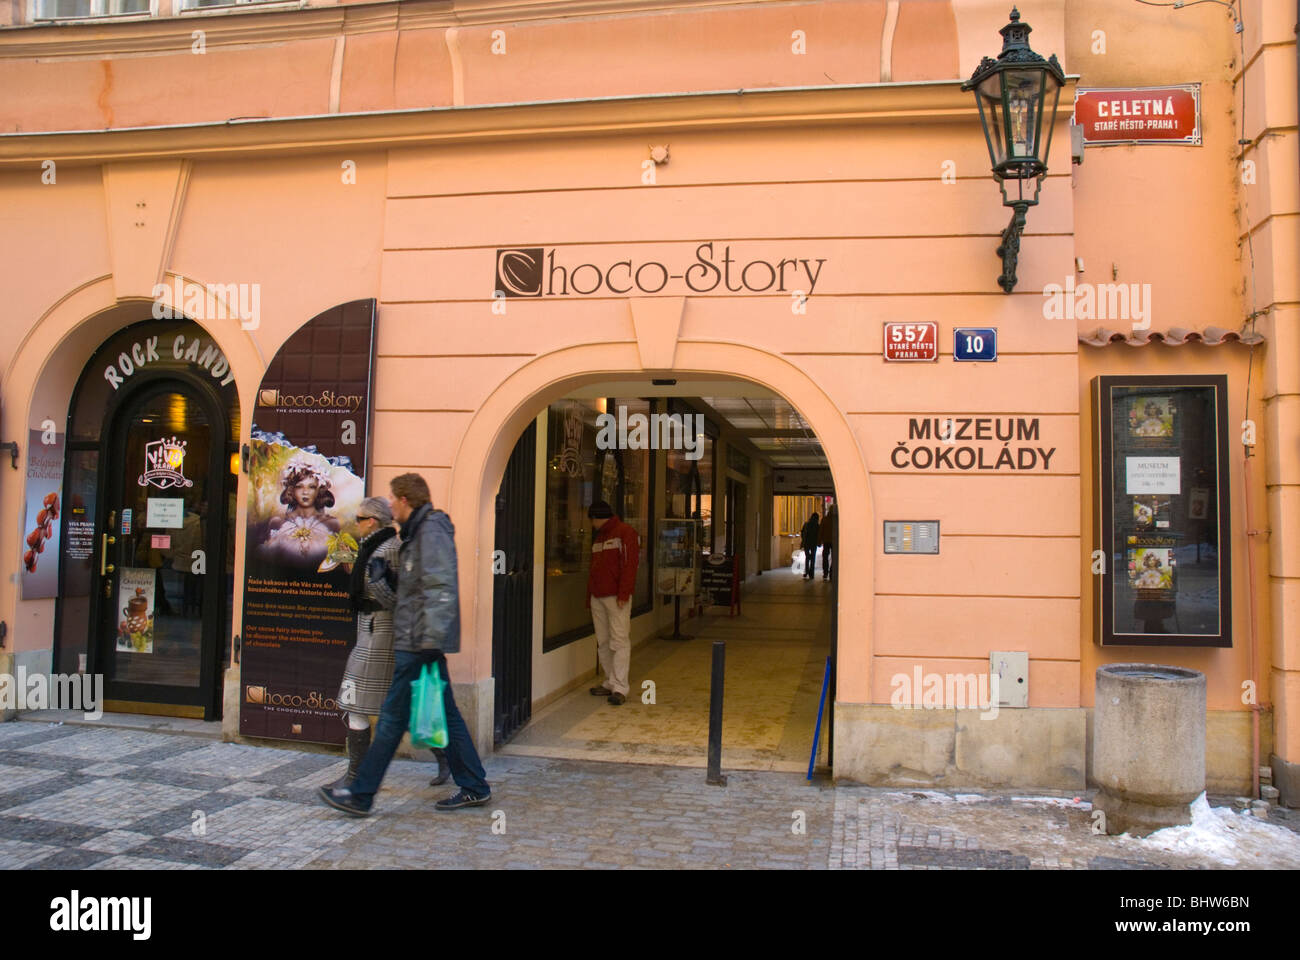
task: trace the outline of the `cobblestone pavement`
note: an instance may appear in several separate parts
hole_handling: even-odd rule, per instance
[[[409,760],[394,761],[370,819],[352,819],[319,803],[314,791],[342,774],[343,761],[327,755],[223,743],[192,736],[32,722],[0,723],[0,868],[104,869],[468,867],[927,869],[992,868],[1197,868],[1229,866],[1230,857],[1160,847],[1149,841],[1091,835],[1088,797],[969,794],[807,784],[799,774],[730,771],[726,788],[709,787],[700,769],[499,756],[485,762],[495,798],[485,807],[438,814],[431,804],[451,790],[426,785],[433,765]],[[1300,866],[1300,836],[1254,821],[1244,825],[1268,841],[1267,859],[1240,866]]]

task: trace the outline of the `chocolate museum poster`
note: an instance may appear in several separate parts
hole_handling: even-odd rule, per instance
[[[336,699],[346,659],[355,640],[355,620],[348,598],[349,569],[357,551],[356,512],[365,496],[372,403],[375,300],[361,300],[337,306],[310,320],[286,341],[268,367],[258,391],[251,430],[241,665],[240,733],[248,736],[342,744],[345,732]]]

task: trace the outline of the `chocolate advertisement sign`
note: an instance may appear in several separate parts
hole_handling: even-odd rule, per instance
[[[21,592],[24,600],[55,597],[58,592],[60,522],[64,457],[64,433],[31,429],[28,435],[28,456],[25,489],[25,521],[22,528]]]
[[[342,744],[345,732],[336,698],[348,653],[355,641],[355,618],[348,597],[350,568],[358,547],[356,512],[365,496],[372,404],[375,300],[363,300],[340,305],[313,318],[286,341],[268,367],[258,391],[249,444],[249,479],[241,667],[240,732],[249,736]]]

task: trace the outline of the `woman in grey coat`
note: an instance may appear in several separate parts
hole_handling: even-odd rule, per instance
[[[370,717],[378,715],[394,674],[393,639],[393,612],[396,601],[399,544],[389,503],[384,498],[372,497],[363,501],[358,510],[357,521],[362,538],[351,572],[350,593],[352,605],[357,615],[357,641],[347,661],[337,700],[339,706],[346,711],[348,768],[344,776],[333,786],[345,788],[354,778],[371,740]],[[439,782],[445,781],[449,772],[441,751],[435,751],[439,762]]]

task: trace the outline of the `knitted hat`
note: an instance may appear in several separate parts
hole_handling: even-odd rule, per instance
[[[387,500],[381,497],[369,497],[362,501],[357,512],[359,516],[368,516],[376,518],[381,526],[391,525],[393,518],[390,506]]]
[[[598,500],[591,505],[588,511],[588,517],[592,519],[606,519],[613,516],[613,512],[611,507],[605,500]]]

